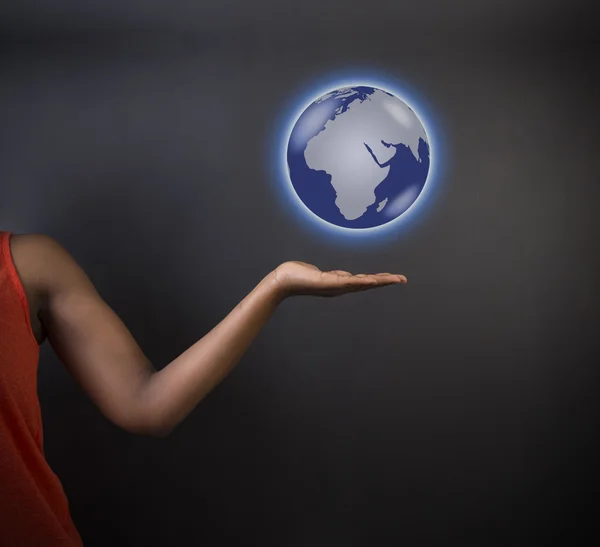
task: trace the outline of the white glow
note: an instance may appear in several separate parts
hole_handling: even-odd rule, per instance
[[[287,193],[298,209],[304,216],[325,229],[339,234],[359,237],[385,233],[397,228],[411,219],[419,208],[421,204],[425,202],[431,190],[431,181],[435,179],[437,169],[435,152],[439,149],[438,141],[426,116],[415,107],[412,101],[405,98],[404,94],[388,83],[379,81],[375,77],[369,81],[351,80],[341,80],[333,81],[314,91],[308,99],[298,106],[294,113],[290,116],[286,128],[280,138],[279,145],[279,155],[280,173],[284,176]],[[344,90],[363,86],[383,90],[393,95],[405,103],[422,124],[426,135],[429,148],[429,169],[425,183],[417,198],[404,213],[384,224],[378,226],[366,228],[351,228],[339,226],[326,221],[311,211],[298,196],[292,184],[287,158],[288,143],[290,143],[290,136],[299,118],[307,108],[324,95],[331,95],[336,90]],[[408,201],[408,196],[406,192],[394,200],[397,210]],[[397,110],[391,113],[400,121],[410,120],[410,114]],[[384,209],[384,213],[390,208],[393,204],[387,203]]]

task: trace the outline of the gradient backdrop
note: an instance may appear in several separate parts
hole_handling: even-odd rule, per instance
[[[115,428],[87,399],[45,343],[41,354],[39,393],[43,408],[47,457],[63,483],[86,545],[321,547],[573,545],[592,531],[598,512],[598,367],[599,188],[598,163],[598,23],[591,1],[329,1],[225,0],[205,2],[121,0],[32,2],[20,0],[0,6],[0,229],[51,234],[73,254],[158,368],[162,368],[213,327],[272,269],[289,258],[356,272],[392,271],[407,274],[409,284],[335,299],[299,298],[284,302],[233,373],[166,439],[139,438]],[[313,90],[344,74],[359,78],[371,70],[405,91],[428,116],[441,146],[434,191],[414,221],[383,241],[357,246],[321,235],[282,196],[274,163],[277,131]]]

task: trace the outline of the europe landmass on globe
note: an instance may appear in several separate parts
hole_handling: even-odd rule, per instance
[[[287,150],[287,158],[290,180],[298,197],[314,214],[329,223],[344,227],[361,229],[379,226],[390,222],[406,212],[419,196],[425,185],[430,165],[429,141],[422,123],[414,112],[405,102],[388,92],[377,88],[360,86],[334,90],[320,97],[307,107],[297,120],[290,135]]]

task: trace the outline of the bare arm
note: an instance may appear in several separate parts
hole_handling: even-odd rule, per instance
[[[206,395],[225,378],[238,362],[283,298],[272,275],[267,276],[213,329],[179,356],[163,369],[149,376],[142,391],[141,406],[151,418],[152,429],[158,427],[159,431],[168,431],[183,420]]]
[[[47,236],[28,234],[20,244],[25,247],[35,266],[29,268],[31,277],[42,296],[40,316],[48,334],[48,339],[58,356],[88,395],[108,419],[126,430],[140,434],[165,435],[184,419],[207,394],[229,374],[280,303],[287,297],[302,294],[333,296],[407,281],[404,276],[385,274],[355,276],[343,271],[322,272],[314,266],[299,262],[286,262],[265,276],[251,292],[213,329],[161,370],[156,371],[125,325],[97,292],[89,278],[64,248]]]

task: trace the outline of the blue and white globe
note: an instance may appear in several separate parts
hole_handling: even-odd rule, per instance
[[[290,180],[298,197],[310,211],[328,223],[346,228],[359,229],[371,228],[389,223],[406,212],[417,199],[425,186],[430,166],[429,142],[422,122],[405,102],[388,92],[377,88],[361,86],[334,90],[323,95],[307,107],[297,120],[291,132],[287,148],[287,159]]]

